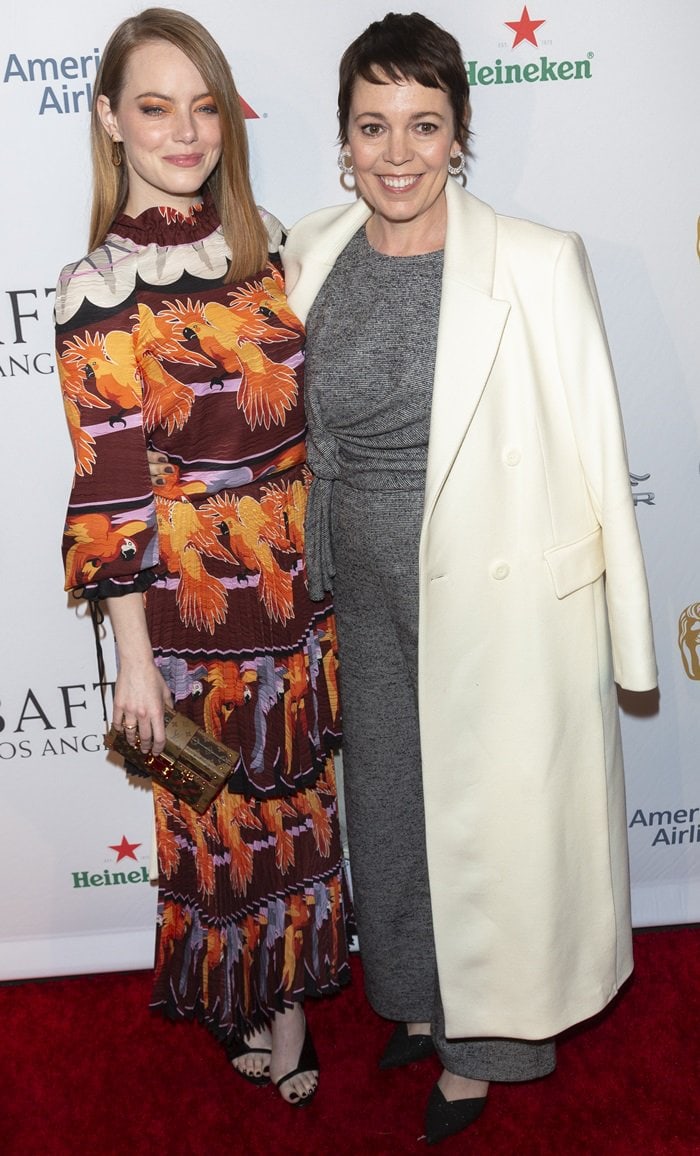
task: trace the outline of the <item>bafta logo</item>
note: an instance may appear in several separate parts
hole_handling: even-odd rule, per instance
[[[679,618],[679,624],[678,643],[685,671],[689,678],[700,681],[700,603],[695,603],[685,608]]]
[[[635,488],[639,486],[640,482],[647,482],[650,478],[650,473],[646,473],[642,475],[637,475],[630,472],[629,477],[632,490],[633,501],[635,506],[642,503],[653,506],[655,503],[655,493],[650,490],[639,490]]]

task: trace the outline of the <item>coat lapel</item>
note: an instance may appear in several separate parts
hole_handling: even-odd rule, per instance
[[[364,201],[360,200],[348,207],[344,206],[314,214],[293,227],[283,253],[287,296],[291,307],[304,324],[315,299],[328,276],[337,258],[357,231],[372,214]]]
[[[497,236],[496,216],[492,209],[448,180],[447,188],[447,228],[427,470],[425,516],[429,517],[470,425],[492,367],[510,308],[508,303],[492,298]],[[290,305],[303,322],[340,253],[371,214],[366,204],[360,200],[355,204],[322,211],[302,220],[291,232],[284,253],[285,274]]]
[[[448,182],[447,190],[448,217],[437,351],[433,392],[426,486],[425,517],[429,517],[464,439],[482,394],[497,353],[510,307],[508,303],[492,298],[496,245],[496,215],[488,206]]]

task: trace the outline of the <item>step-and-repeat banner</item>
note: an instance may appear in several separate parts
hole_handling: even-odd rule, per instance
[[[631,5],[624,0],[528,0],[414,0],[394,10],[420,9],[458,36],[473,92],[474,153],[468,186],[497,209],[582,233],[594,265],[618,375],[628,437],[631,477],[650,578],[660,670],[661,701],[623,702],[635,921],[639,925],[700,921],[700,388],[700,262],[698,258],[700,163],[698,144],[700,10],[696,0],[668,0],[663,6]],[[102,750],[103,725],[90,620],[65,594],[58,548],[73,465],[52,354],[52,296],[59,268],[85,251],[90,185],[87,118],[100,51],[114,25],[142,5],[122,2],[28,0],[7,7],[0,32],[0,120],[3,126],[4,179],[0,271],[0,431],[2,590],[0,601],[0,904],[0,979],[145,967],[152,963],[155,897],[149,874],[152,825],[149,791],[130,782]],[[337,62],[346,44],[386,10],[375,0],[269,0],[263,5],[193,0],[187,8],[210,28],[227,52],[246,106],[256,199],[288,224],[314,208],[348,199],[338,180],[335,107]]]

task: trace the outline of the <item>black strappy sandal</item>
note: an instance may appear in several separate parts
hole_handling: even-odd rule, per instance
[[[305,1020],[305,1034],[297,1066],[274,1083],[279,1091],[282,1085],[299,1074],[311,1071],[320,1071],[319,1061],[307,1022]],[[312,1090],[304,1095],[296,1095],[295,1099],[282,1098],[293,1107],[303,1107],[308,1105],[315,1095],[318,1088],[318,1078],[316,1084]]]
[[[271,1048],[261,1047],[252,1047],[242,1040],[228,1047],[228,1057],[230,1061],[249,1055],[258,1054],[271,1056]],[[271,1082],[269,1072],[269,1065],[267,1072],[256,1075],[247,1072],[233,1065],[236,1074],[247,1080],[250,1083],[257,1086],[266,1086]]]

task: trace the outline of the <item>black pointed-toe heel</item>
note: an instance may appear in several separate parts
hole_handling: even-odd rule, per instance
[[[320,1071],[319,1061],[307,1022],[305,1026],[305,1034],[297,1066],[291,1071],[287,1073],[274,1083],[279,1091],[282,1085],[299,1074],[311,1071]],[[310,1092],[293,1100],[282,1097],[289,1104],[293,1107],[304,1107],[310,1104],[318,1088],[318,1078],[317,1083]]]
[[[425,1117],[425,1132],[426,1142],[431,1145],[460,1132],[474,1122],[483,1111],[488,1097],[463,1099],[452,1101],[446,1100],[439,1086],[435,1083],[428,1101]]]
[[[435,1047],[430,1035],[424,1034],[417,1034],[409,1035],[406,1023],[402,1022],[397,1025],[378,1063],[379,1069],[386,1070],[400,1067],[425,1059],[435,1053]]]

